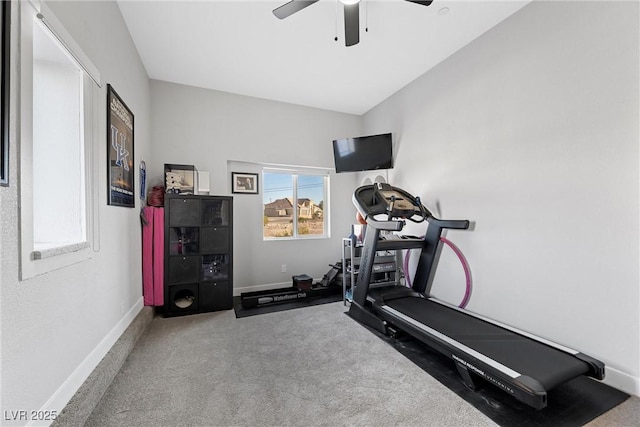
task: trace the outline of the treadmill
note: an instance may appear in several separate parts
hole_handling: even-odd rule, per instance
[[[452,359],[465,385],[474,390],[478,388],[477,378],[480,377],[533,408],[541,409],[547,406],[547,391],[583,374],[602,381],[605,374],[604,363],[579,352],[486,318],[471,313],[428,296],[441,246],[440,238],[444,229],[469,229],[469,220],[441,220],[434,217],[418,199],[400,188],[385,184],[374,184],[357,188],[353,196],[354,205],[367,224],[362,251],[361,263],[349,311],[350,317],[386,335],[393,335],[400,329]],[[377,250],[422,249],[412,288],[397,285],[370,289],[372,270]],[[401,236],[391,233],[401,231],[407,221],[429,223],[425,238]]]

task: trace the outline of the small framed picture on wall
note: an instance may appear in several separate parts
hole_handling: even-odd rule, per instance
[[[246,173],[232,172],[232,193],[237,194],[259,194],[259,189],[258,174],[250,173]]]

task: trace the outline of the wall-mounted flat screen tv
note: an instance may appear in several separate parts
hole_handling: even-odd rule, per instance
[[[337,173],[348,172],[355,172],[382,169],[393,169],[392,136],[391,132],[385,134],[339,139],[333,140],[333,145],[335,168]]]

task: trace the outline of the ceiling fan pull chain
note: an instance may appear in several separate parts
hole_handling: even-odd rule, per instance
[[[335,21],[334,19],[335,25],[335,30],[334,34],[335,34],[334,40],[337,42],[339,40],[338,35],[338,17],[339,11],[338,13],[339,4],[339,0],[336,0],[335,17]]]
[[[365,0],[364,4],[365,6],[365,32],[368,32],[368,0]]]

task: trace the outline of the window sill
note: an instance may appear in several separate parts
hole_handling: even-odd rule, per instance
[[[328,239],[331,237],[327,235],[305,235],[304,237],[300,236],[294,237],[290,236],[286,237],[263,237],[263,241],[271,241],[269,242],[276,241],[298,241],[313,240]]]
[[[74,243],[62,245],[58,243],[39,243],[35,244],[36,248],[32,253],[32,260],[40,260],[66,254],[80,251],[89,247],[89,242],[80,242],[78,243]]]

